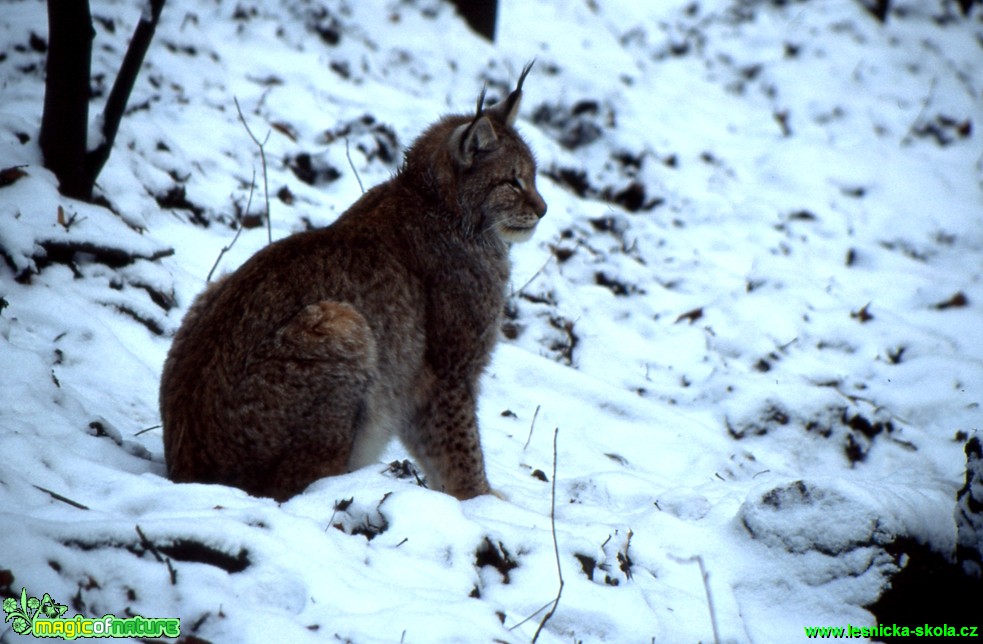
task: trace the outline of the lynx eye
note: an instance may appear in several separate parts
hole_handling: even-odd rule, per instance
[[[521,179],[517,177],[515,177],[508,181],[508,184],[519,191],[524,191],[525,187]]]

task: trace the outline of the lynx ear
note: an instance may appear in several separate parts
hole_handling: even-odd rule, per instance
[[[460,126],[454,130],[450,140],[451,152],[457,162],[463,167],[470,167],[479,154],[493,151],[499,147],[499,141],[491,122],[485,115],[477,117],[474,121]]]
[[[526,77],[534,64],[535,60],[533,60],[524,67],[518,80],[516,88],[506,99],[487,111],[488,116],[493,118],[497,121],[508,126],[512,126],[517,117],[522,96],[522,86]]]

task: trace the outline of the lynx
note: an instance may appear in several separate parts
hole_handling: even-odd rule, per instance
[[[238,487],[254,495],[286,500],[322,477],[341,474],[375,462],[392,435],[397,435],[426,475],[429,486],[463,499],[490,493],[476,419],[477,384],[496,341],[509,278],[509,245],[529,239],[548,207],[536,188],[536,165],[529,148],[514,128],[528,66],[507,98],[486,110],[483,89],[474,114],[444,117],[426,130],[407,151],[401,169],[388,181],[368,191],[329,227],[292,235],[264,248],[231,274],[210,285],[193,303],[176,335],[164,365],[160,393],[166,463],[171,480],[219,483]]]

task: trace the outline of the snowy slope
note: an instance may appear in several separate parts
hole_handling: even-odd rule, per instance
[[[14,577],[0,595],[48,593],[75,613],[181,617],[183,635],[214,641],[529,641],[558,590],[557,555],[565,587],[539,641],[697,642],[777,642],[799,641],[805,626],[873,626],[872,606],[907,560],[897,543],[921,543],[948,557],[955,545],[955,493],[964,480],[964,440],[979,431],[983,390],[983,145],[983,12],[943,17],[942,2],[902,1],[883,25],[850,0],[663,2],[502,2],[498,41],[488,45],[441,1],[168,2],[98,191],[102,207],[64,199],[41,162],[36,138],[43,96],[44,2],[6,2],[0,12],[0,169],[18,166],[27,174],[0,188],[0,566]],[[215,271],[228,272],[268,242],[260,154],[238,118],[234,98],[267,155],[272,238],[332,222],[366,187],[389,177],[413,138],[442,113],[469,110],[483,83],[499,99],[533,56],[519,127],[536,152],[549,212],[532,242],[513,249],[513,289],[500,344],[483,384],[480,417],[490,481],[508,496],[461,502],[418,486],[412,473],[383,464],[320,482],[283,505],[220,486],[170,484],[165,477],[156,396],[160,367],[180,319],[242,221],[243,231]],[[140,11],[135,0],[97,0],[94,86],[103,99]],[[20,641],[6,623],[0,641]],[[395,443],[386,460],[407,458]]]

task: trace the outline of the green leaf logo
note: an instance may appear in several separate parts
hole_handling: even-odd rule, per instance
[[[27,596],[26,588],[22,588],[20,599],[14,598],[4,598],[2,604],[5,615],[4,623],[12,621],[12,629],[19,634],[24,635],[33,633],[35,620],[39,618],[47,618],[51,619],[62,617],[67,610],[67,605],[56,604],[47,592],[41,599]]]
[[[40,603],[40,613],[46,617],[51,619],[63,616],[67,610],[67,605],[61,605],[54,602],[48,593],[45,593]]]
[[[19,604],[15,598],[5,598],[2,603],[5,616],[4,622],[12,621],[12,627],[14,631],[19,634],[28,634],[32,631],[33,620],[41,603],[37,598],[31,597],[30,599],[27,597],[26,588],[22,588]]]

